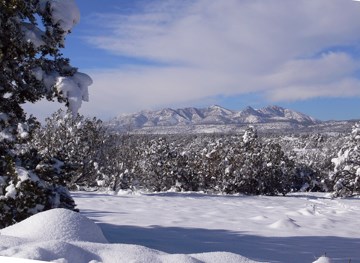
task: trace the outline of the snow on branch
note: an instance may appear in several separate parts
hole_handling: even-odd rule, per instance
[[[74,0],[40,0],[40,8],[43,12],[45,10],[47,3],[49,3],[52,16],[52,20],[53,24],[59,24],[60,28],[64,31],[64,34],[67,34],[80,20],[80,13],[78,8]]]
[[[89,101],[88,88],[93,82],[92,79],[86,74],[78,72],[72,76],[68,77],[58,77],[56,82],[55,87],[60,94],[62,94],[63,98],[67,99],[69,104],[69,108],[73,115],[75,116],[80,108],[83,101]]]

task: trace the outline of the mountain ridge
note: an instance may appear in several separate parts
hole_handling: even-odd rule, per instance
[[[205,108],[190,107],[175,109],[169,108],[165,108],[158,110],[143,110],[135,113],[127,114],[122,114],[116,117],[108,123],[112,130],[121,131],[133,131],[146,130],[146,132],[152,132],[157,133],[157,130],[174,130],[178,129],[184,131],[202,126],[202,130],[207,127],[214,126],[218,126],[238,127],[251,124],[257,124],[261,126],[273,126],[278,123],[280,126],[297,127],[305,127],[322,123],[323,122],[300,112],[274,105],[269,106],[259,109],[255,109],[249,106],[240,111],[230,110],[218,105],[212,105]]]

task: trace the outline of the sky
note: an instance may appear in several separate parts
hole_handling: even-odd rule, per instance
[[[105,121],[123,113],[130,113],[148,109],[195,107],[205,107],[216,104],[232,110],[241,110],[248,106],[260,108],[270,105],[276,105],[302,112],[322,120],[360,119],[360,2],[348,0],[299,0],[295,1],[281,0],[108,0],[76,0],[81,16],[80,22],[67,37],[63,53],[79,71],[89,74],[95,83],[89,87],[90,101],[83,103],[80,113],[89,116],[95,116]],[[40,103],[26,106],[27,111],[42,118],[59,108],[59,103]]]

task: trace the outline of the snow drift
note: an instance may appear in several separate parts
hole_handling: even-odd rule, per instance
[[[99,227],[92,221],[79,213],[64,209],[53,209],[35,215],[21,222],[1,230],[0,233],[0,256],[31,259],[47,261],[54,261],[63,263],[72,262],[82,263],[89,262],[95,263],[100,262],[108,263],[125,262],[186,262],[190,263],[203,262],[235,262],[239,263],[244,262],[249,263],[256,262],[236,254],[225,252],[216,252],[185,255],[186,254],[169,254],[156,250],[137,245],[109,244]]]
[[[42,213],[36,214],[25,220],[17,224],[13,225],[1,230],[1,235],[5,235],[9,236],[22,238],[30,240],[45,241],[57,240],[62,241],[84,241],[102,243],[108,243],[101,230],[94,222],[78,213],[65,209],[53,209]]]

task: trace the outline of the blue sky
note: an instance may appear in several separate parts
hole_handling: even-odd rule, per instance
[[[81,21],[67,38],[64,55],[70,58],[72,65],[93,77],[94,83],[90,88],[90,102],[84,103],[80,112],[85,115],[94,116],[107,120],[121,113],[133,112],[144,109],[157,109],[165,107],[179,108],[189,106],[204,107],[215,104],[234,110],[240,110],[248,106],[259,108],[269,105],[278,105],[299,111],[323,120],[336,119],[360,119],[360,2],[345,0],[290,1],[284,0],[125,0],[76,0],[81,13]],[[56,110],[57,106],[52,105],[49,109]],[[37,111],[36,107],[30,107],[33,112]]]

